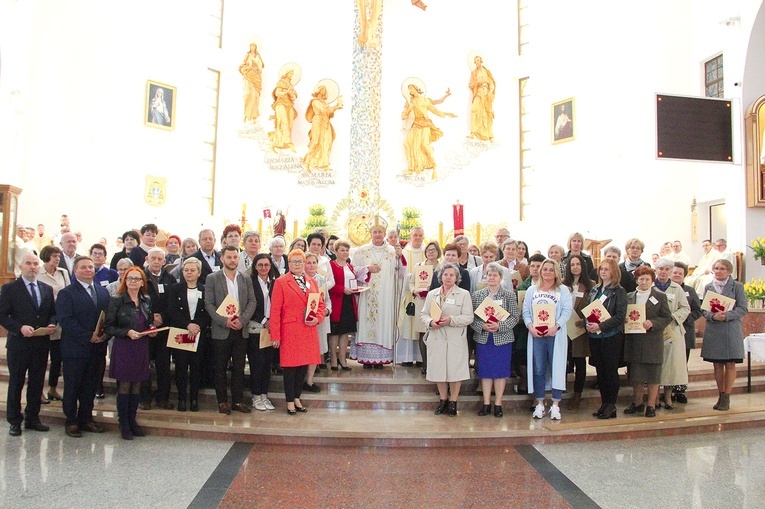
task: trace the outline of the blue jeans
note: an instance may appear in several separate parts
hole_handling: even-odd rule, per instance
[[[548,370],[552,371],[552,365],[555,337],[546,337],[542,338],[533,338],[533,373],[534,395],[537,400],[544,400],[546,374]],[[560,401],[562,397],[562,390],[558,389],[552,389],[552,400],[555,402]]]

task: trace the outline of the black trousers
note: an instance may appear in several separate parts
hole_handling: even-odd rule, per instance
[[[59,378],[61,374],[61,367],[62,363],[60,345],[60,340],[54,340],[50,342],[50,366],[48,380],[48,387],[57,387]]]
[[[268,393],[270,381],[271,370],[275,349],[271,347],[260,349],[260,334],[250,334],[247,355],[249,361],[250,373],[250,384],[251,394],[254,396]]]
[[[42,390],[43,390],[48,357],[48,348],[43,349],[25,350],[7,350],[7,362],[9,373],[7,400],[7,421],[13,425],[20,425],[25,418],[27,422],[34,422],[39,420],[39,415]],[[21,397],[27,375],[28,379],[26,399],[27,403],[24,413],[25,417],[21,412]]]
[[[152,383],[151,378],[141,383],[141,401],[146,402],[151,402],[153,394],[158,402],[165,402],[169,400],[170,387],[171,383],[170,371],[170,364],[171,354],[166,345],[167,339],[167,332],[161,332],[155,337],[149,337],[149,359],[154,360],[157,382],[157,389],[156,393],[152,394]]]
[[[232,364],[231,383],[232,404],[239,404],[243,403],[244,370],[248,344],[248,340],[242,337],[242,331],[231,330],[227,339],[212,339],[215,356],[215,388],[218,404],[228,403],[227,388],[227,370],[230,359]]]
[[[616,404],[619,390],[619,376],[618,371],[624,338],[622,334],[619,333],[614,336],[603,338],[596,338],[590,337],[590,349],[591,351],[590,362],[596,367],[597,379],[601,396],[601,400],[602,404]]]
[[[64,389],[62,406],[66,417],[66,425],[84,425],[93,421],[92,413],[96,391],[98,387],[98,376],[100,369],[100,353],[88,357],[68,358],[63,358]]]
[[[197,399],[199,390],[201,386],[201,367],[199,354],[195,352],[173,349],[173,357],[175,361],[175,380],[179,401],[185,401],[187,396],[187,387],[190,391],[191,400]],[[202,346],[200,342],[198,349]]]
[[[307,366],[287,367],[282,366],[283,372],[284,382],[285,398],[288,403],[293,402],[295,398],[300,398],[307,373]]]

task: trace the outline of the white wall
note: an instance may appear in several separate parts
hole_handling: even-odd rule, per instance
[[[595,238],[612,238],[620,247],[631,235],[643,238],[650,253],[666,240],[681,239],[694,259],[702,254],[691,242],[690,202],[724,199],[729,206],[729,243],[739,250],[753,234],[744,228],[743,165],[655,160],[655,93],[702,95],[701,61],[724,50],[727,92],[735,99],[740,92],[728,81],[743,77],[743,54],[760,0],[611,2],[600,0],[584,4],[555,0],[531,3],[529,54],[517,57],[515,12],[499,0],[439,0],[424,12],[405,2],[384,1],[381,194],[397,212],[409,204],[422,208],[427,234],[435,236],[439,220],[451,229],[451,204],[458,198],[465,206],[467,224],[509,222],[513,236],[527,240],[532,250],[563,242],[573,230]],[[264,205],[290,209],[289,222],[306,219],[308,205],[323,201],[329,210],[348,193],[351,66],[353,43],[353,5],[300,0],[261,1],[227,0],[222,50],[213,49],[203,35],[209,19],[200,2],[139,0],[119,7],[95,0],[4,2],[3,19],[16,30],[0,39],[4,65],[0,77],[0,108],[8,112],[12,88],[23,91],[23,113],[0,116],[2,134],[15,131],[26,140],[16,156],[0,155],[0,181],[23,187],[20,222],[56,224],[59,213],[68,213],[88,239],[113,236],[149,221],[189,236],[205,224],[220,230],[225,221],[237,221],[244,202],[254,226]],[[260,123],[267,127],[271,92],[284,62],[298,62],[303,69],[293,138],[301,154],[306,150],[308,125],[303,117],[314,83],[327,76],[337,81],[347,104],[333,119],[337,137],[332,153],[337,185],[327,189],[298,188],[295,174],[270,172],[255,141],[240,138],[242,81],[237,69],[253,36],[260,37],[265,64]],[[460,115],[457,119],[433,119],[446,135],[434,145],[439,161],[458,150],[469,129],[468,52],[479,49],[498,83],[495,130],[498,145],[447,179],[421,188],[399,183],[396,177],[404,168],[401,81],[411,75],[422,77],[434,99],[449,86],[453,94],[440,108]],[[199,153],[206,72],[209,66],[221,69],[216,217],[209,217],[201,201]],[[530,76],[533,155],[538,176],[526,222],[518,222],[518,78]],[[147,78],[177,86],[177,128],[169,132],[142,125]],[[576,140],[552,146],[550,104],[570,97],[576,100]],[[168,177],[168,203],[162,207],[149,207],[142,199],[145,174]],[[739,15],[742,22],[731,29],[720,24],[722,18]]]

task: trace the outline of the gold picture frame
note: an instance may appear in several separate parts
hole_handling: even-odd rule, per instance
[[[176,87],[150,80],[148,80],[146,86],[146,97],[144,115],[144,124],[148,126],[166,130],[175,130],[175,124],[176,100],[177,91]]]
[[[552,144],[557,144],[575,140],[575,103],[573,97],[552,104],[552,127],[551,131],[552,137]]]

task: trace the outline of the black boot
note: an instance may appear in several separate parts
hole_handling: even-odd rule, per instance
[[[446,412],[447,408],[448,401],[446,400],[440,400],[440,401],[439,405],[435,411],[435,414],[438,415],[442,414]]]
[[[130,394],[123,394],[117,393],[117,406],[119,426],[122,438],[126,440],[131,440],[134,438],[130,428],[129,423]]]
[[[129,404],[129,408],[128,423],[133,436],[140,437],[146,436],[145,432],[138,424],[136,420],[137,411],[140,401],[140,394],[130,394]]]
[[[449,401],[448,406],[448,415],[449,417],[453,417],[457,416],[457,402],[455,401]]]

